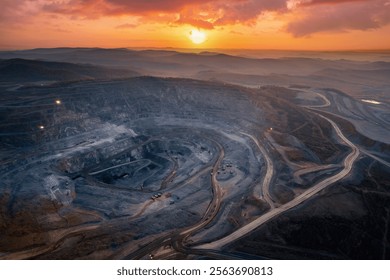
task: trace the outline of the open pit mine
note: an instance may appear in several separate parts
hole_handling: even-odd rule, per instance
[[[141,76],[125,78],[33,83],[1,83],[0,114],[0,259],[376,259],[389,258],[390,184],[389,108],[387,104],[373,104],[354,98],[334,89],[296,86],[271,86],[247,87],[217,81]]]

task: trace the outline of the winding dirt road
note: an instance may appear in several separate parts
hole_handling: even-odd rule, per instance
[[[196,249],[219,249],[237,240],[250,233],[266,222],[284,213],[294,207],[306,201],[327,187],[346,177],[352,169],[354,163],[359,156],[360,153],[358,148],[344,136],[337,124],[330,119],[318,113],[316,114],[330,123],[340,139],[351,148],[351,152],[345,157],[342,164],[343,168],[340,172],[330,177],[324,179],[289,202],[277,208],[272,209],[268,212],[253,221],[227,236],[219,240],[194,247]]]
[[[266,173],[263,180],[262,181],[262,194],[263,196],[265,201],[270,205],[271,209],[275,209],[274,201],[273,201],[269,192],[271,182],[274,175],[274,166],[272,161],[264,147],[263,147],[255,137],[249,134],[241,132],[241,134],[245,135],[252,139],[252,140],[256,145],[260,151],[263,155],[266,162]]]

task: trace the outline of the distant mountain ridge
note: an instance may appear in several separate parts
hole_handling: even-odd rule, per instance
[[[15,58],[12,59],[0,60],[0,81],[8,81],[31,82],[43,80],[56,81],[67,81],[93,79],[108,79],[130,77],[139,76],[138,72],[124,69],[111,69],[104,67],[90,65],[60,62],[56,62]]]
[[[25,82],[41,80],[69,81],[91,79],[103,79],[124,78],[136,76],[147,76],[181,78],[186,78],[215,81],[252,87],[267,85],[289,86],[294,85],[302,85],[320,88],[326,88],[333,87],[359,98],[388,100],[390,62],[378,60],[363,60],[367,57],[365,53],[355,59],[348,60],[341,56],[336,59],[332,59],[329,54],[319,52],[316,58],[313,53],[309,54],[302,52],[285,52],[286,56],[257,58],[240,56],[236,54],[197,50],[193,52],[182,52],[174,50],[138,50],[122,48],[111,49],[97,48],[64,48],[44,49],[38,49],[15,51],[0,51],[0,59],[8,59],[0,62],[0,81],[12,81]],[[356,57],[359,53],[347,53],[346,57]]]
[[[191,77],[200,71],[206,71],[208,70],[222,72],[233,71],[242,74],[258,75],[279,74],[309,75],[327,68],[359,70],[386,69],[390,68],[390,62],[368,62],[345,60],[332,60],[319,58],[297,57],[271,58],[251,58],[214,52],[205,52],[194,53],[180,52],[172,50],[134,50],[122,48],[116,49],[88,48],[58,48],[54,49],[38,49],[18,51],[6,51],[0,52],[0,59],[7,59],[16,58],[75,63],[91,64],[113,68],[125,69],[135,71],[147,75],[181,77]]]

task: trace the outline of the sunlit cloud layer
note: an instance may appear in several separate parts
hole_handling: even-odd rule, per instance
[[[244,30],[259,28],[261,24],[265,26],[275,26],[279,26],[278,32],[292,38],[308,37],[318,34],[335,34],[343,32],[358,31],[368,32],[388,27],[390,23],[390,0],[243,0],[191,0],[187,1],[169,0],[130,1],[126,0],[65,0],[61,1],[43,0],[3,0],[0,12],[0,22],[2,26],[2,33],[17,27],[21,28],[33,25],[42,25],[48,28],[66,31],[67,27],[76,23],[84,26],[105,22],[107,28],[114,30],[132,29],[150,24],[156,24],[161,26],[172,27],[188,26],[206,30],[227,30],[238,33],[245,33]],[[271,13],[272,18],[267,25],[264,19],[269,17]]]

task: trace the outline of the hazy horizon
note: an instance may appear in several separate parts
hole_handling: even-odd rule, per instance
[[[56,50],[67,49],[71,50],[84,49],[86,50],[91,49],[118,50],[141,51],[173,51],[183,53],[201,54],[202,53],[217,53],[241,57],[257,59],[268,58],[272,59],[293,57],[308,58],[317,58],[335,60],[342,59],[360,61],[381,61],[390,62],[390,49],[366,50],[299,50],[277,49],[247,49],[243,48],[239,49],[225,48],[185,48],[163,47],[118,47],[112,48],[98,47],[63,47],[59,46],[57,47],[39,47],[27,49],[18,49],[0,50],[0,53],[15,52],[26,52],[40,50]]]
[[[96,46],[80,46],[76,45],[70,46],[65,46],[59,45],[57,46],[43,46],[25,47],[27,48],[20,47],[0,48],[0,51],[21,51],[39,49],[112,49],[145,50],[174,50],[181,51],[181,50],[197,52],[210,51],[245,51],[254,52],[258,51],[271,52],[297,52],[320,53],[318,52],[331,53],[335,52],[338,53],[350,53],[385,52],[390,52],[390,47],[386,48],[382,48],[372,49],[369,48],[365,49],[361,48],[351,49],[303,49],[273,48],[218,48],[196,47],[173,47],[167,46],[163,47],[143,46],[127,46],[107,47],[95,45]]]

